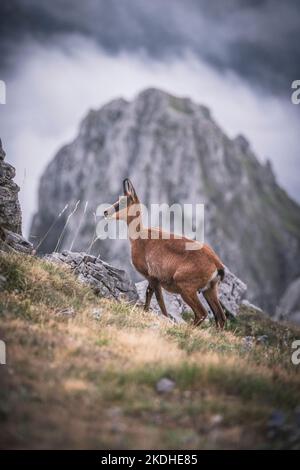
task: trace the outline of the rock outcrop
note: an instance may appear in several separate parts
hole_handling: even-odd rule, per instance
[[[33,254],[33,248],[32,244],[25,239],[22,235],[15,233],[5,229],[0,229],[1,234],[0,245],[0,250],[8,252],[11,251],[16,251],[21,252],[27,254]]]
[[[139,282],[134,285],[125,271],[116,268],[103,261],[99,256],[97,257],[84,253],[76,253],[68,251],[64,251],[61,253],[54,253],[45,256],[45,260],[64,265],[71,269],[78,278],[78,280],[90,286],[96,294],[109,299],[122,300],[135,304],[144,305],[147,286],[147,280]],[[229,314],[236,316],[247,288],[243,282],[226,269],[226,273],[224,281],[220,285],[220,299],[223,305]],[[167,309],[171,317],[176,323],[183,323],[182,314],[190,309],[182,299],[180,295],[169,294],[164,289],[163,293]],[[153,296],[150,307],[156,314],[162,314],[154,296]],[[212,314],[202,294],[201,299],[211,316]]]
[[[224,281],[220,283],[219,288],[220,299],[224,308],[225,308],[227,312],[233,316],[237,315],[242,301],[246,293],[247,287],[243,282],[227,269],[226,269]],[[164,289],[163,293],[166,306],[168,312],[175,321],[180,322],[181,320],[181,315],[185,312],[191,310],[179,295],[167,293]],[[145,300],[146,290],[148,285],[147,281],[142,281],[135,284],[141,301],[143,304]],[[155,312],[160,313],[160,309],[154,295],[153,295],[150,306]],[[202,294],[199,294],[199,297],[211,317],[213,315],[206,301]]]
[[[133,303],[137,303],[139,299],[134,283],[130,279],[124,270],[118,269],[104,262],[98,257],[92,256],[85,253],[77,253],[65,251],[61,253],[54,253],[45,257],[46,260],[64,265],[71,269],[80,281],[90,286],[96,294],[109,299],[120,300],[124,300]]]
[[[22,237],[22,217],[20,205],[18,197],[19,187],[13,180],[15,176],[15,170],[13,166],[4,161],[5,153],[2,147],[2,143],[0,138],[0,250],[7,251],[14,250],[26,253],[31,253],[33,249],[31,243],[30,243]]]
[[[273,314],[280,298],[291,281],[300,275],[300,264],[294,261],[300,258],[300,207],[278,186],[269,163],[260,163],[247,140],[241,136],[230,140],[214,120],[206,107],[199,105],[186,98],[178,98],[160,90],[148,89],[139,94],[131,103],[119,98],[96,110],[90,111],[82,122],[76,139],[61,149],[46,169],[41,179],[39,191],[39,209],[34,218],[31,230],[32,235],[42,238],[54,222],[54,226],[41,246],[41,252],[49,253],[54,250],[68,216],[80,199],[77,211],[69,221],[62,237],[61,249],[69,249],[74,239],[74,234],[78,234],[72,249],[87,252],[95,232],[94,212],[100,203],[113,203],[121,193],[123,177],[131,177],[141,201],[148,206],[152,203],[205,204],[205,238],[213,247],[228,267],[247,284],[249,300]],[[100,251],[105,260],[124,268],[133,275],[130,262],[129,245],[126,240],[102,240],[93,245],[92,253],[97,255]],[[68,208],[57,221],[57,216],[67,204]],[[89,202],[88,209],[84,214],[85,202]]]
[[[2,143],[0,138],[0,224],[1,228],[6,229],[17,234],[21,234],[22,221],[21,210],[18,198],[18,193],[20,189],[16,183],[13,180],[15,176],[15,170],[13,166],[4,161],[5,155],[6,155],[2,147]]]
[[[277,308],[276,313],[276,318],[279,320],[284,320],[289,321],[300,324],[300,278],[297,278],[290,284],[281,299]]]

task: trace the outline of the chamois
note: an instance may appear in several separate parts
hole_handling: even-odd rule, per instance
[[[144,310],[148,310],[154,292],[163,315],[168,316],[162,293],[162,287],[169,292],[180,294],[184,301],[190,306],[194,313],[194,325],[199,326],[207,316],[207,312],[198,297],[197,293],[202,292],[213,313],[217,327],[224,328],[226,317],[218,298],[218,283],[224,279],[224,265],[210,246],[176,234],[165,232],[158,228],[147,228],[143,226],[142,221],[141,205],[131,181],[126,178],[123,182],[124,195],[104,212],[105,218],[113,218],[117,220],[125,220],[127,224],[131,249],[132,262],[137,271],[148,280]],[[194,246],[192,250],[187,248],[191,242]]]

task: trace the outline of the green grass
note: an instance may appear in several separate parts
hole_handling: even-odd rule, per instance
[[[24,315],[27,319],[31,318],[35,320],[46,311],[50,309],[54,311],[68,307],[76,310],[81,309],[88,303],[94,300],[94,296],[90,289],[77,282],[72,274],[67,270],[45,261],[34,259],[30,256],[24,255],[21,257],[17,255],[0,255],[0,271],[6,279],[5,290],[11,296],[3,296],[0,301],[0,312],[5,315],[6,313],[20,315]]]
[[[295,409],[300,403],[300,386],[299,367],[291,363],[291,341],[300,338],[300,330],[294,327],[277,323],[248,307],[242,307],[236,321],[228,322],[225,331],[217,331],[212,322],[207,322],[200,328],[193,328],[191,313],[185,313],[186,324],[176,325],[150,312],[145,312],[138,307],[95,297],[90,289],[77,282],[71,272],[61,267],[33,257],[14,254],[0,254],[0,272],[7,280],[0,297],[1,337],[7,343],[8,365],[1,366],[0,415],[2,423],[1,447],[8,448],[154,448],[299,448],[300,444],[294,423]],[[286,428],[270,435],[268,425],[271,412],[282,409],[286,417]],[[174,380],[175,386],[171,393],[161,394],[156,391],[156,384],[162,377]],[[66,308],[74,308],[75,318],[67,318],[57,313]],[[245,347],[245,336],[253,336],[253,347]],[[102,311],[99,320],[92,317],[95,309]],[[268,335],[266,344],[258,342],[261,335]]]

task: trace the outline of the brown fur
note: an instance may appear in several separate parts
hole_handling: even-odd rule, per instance
[[[180,294],[185,302],[191,307],[195,315],[194,325],[199,325],[207,317],[207,312],[198,298],[197,293],[202,290],[204,295],[214,314],[216,325],[223,329],[226,318],[218,298],[218,270],[222,278],[224,271],[224,265],[211,247],[206,244],[201,244],[185,237],[167,233],[155,228],[144,228],[142,224],[140,203],[131,182],[127,178],[124,182],[124,194],[127,198],[127,208],[119,210],[118,201],[106,211],[106,215],[119,219],[126,220],[129,228],[129,237],[131,245],[132,262],[135,267],[149,282],[146,294],[145,310],[148,310],[154,292],[163,315],[168,316],[162,293],[162,287],[169,292]],[[140,237],[136,238],[130,225],[132,221],[139,232]],[[199,249],[195,250],[186,250],[186,244],[197,244]]]

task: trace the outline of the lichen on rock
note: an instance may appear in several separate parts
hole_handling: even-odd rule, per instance
[[[4,160],[6,155],[3,149],[1,138],[0,141],[0,250],[5,251],[15,250],[27,253],[32,253],[32,246],[22,235],[22,216],[21,209],[18,197],[19,187],[13,180],[15,176],[15,168]]]

